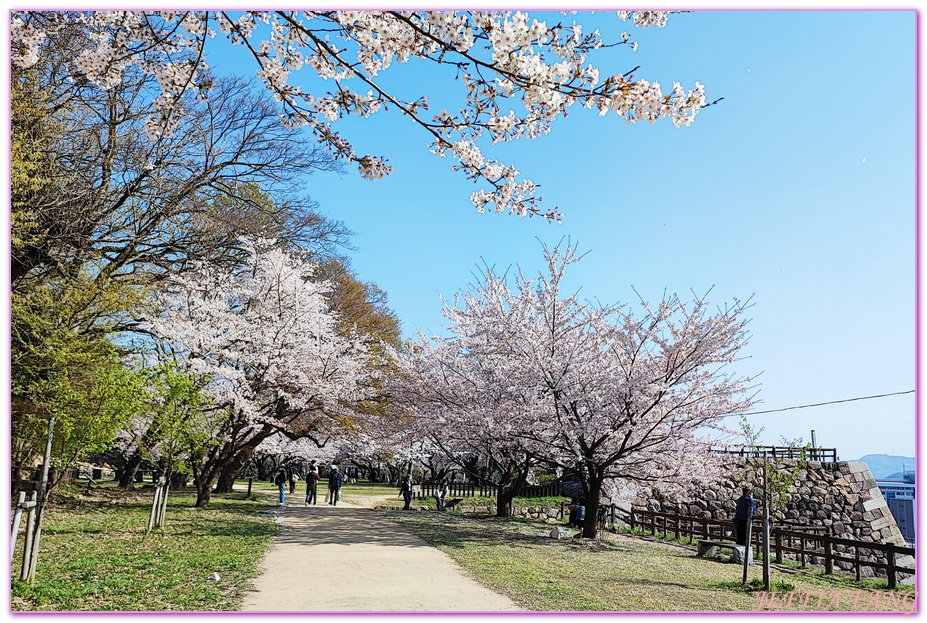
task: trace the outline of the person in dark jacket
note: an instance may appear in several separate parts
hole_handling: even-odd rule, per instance
[[[337,502],[338,495],[342,485],[342,476],[336,465],[332,465],[331,468],[329,478],[329,504],[335,506]]]
[[[306,496],[305,505],[307,506],[311,504],[317,504],[317,487],[319,480],[319,475],[317,470],[314,465],[306,477]]]
[[[756,506],[752,496],[752,490],[745,486],[742,491],[742,495],[736,502],[736,508],[733,521],[735,525],[736,535],[736,543],[740,545],[746,545],[747,531],[747,522],[751,520],[756,513]]]
[[[287,481],[287,475],[285,470],[281,467],[278,471],[274,478],[274,484],[278,487],[279,493],[279,504],[285,504],[285,493]]]
[[[400,493],[404,500],[404,506],[403,510],[410,510],[410,506],[412,498],[413,492],[412,478],[411,474],[407,474],[401,484]]]

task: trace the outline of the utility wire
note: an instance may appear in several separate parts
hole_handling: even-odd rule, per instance
[[[794,406],[785,408],[762,411],[747,412],[741,415],[752,415],[765,414],[805,408],[815,407],[841,403],[864,400],[914,393],[915,390],[910,390],[899,392],[848,399],[812,404],[806,405]],[[736,415],[742,414],[731,414],[731,416]]]

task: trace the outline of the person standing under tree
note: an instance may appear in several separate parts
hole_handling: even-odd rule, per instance
[[[400,493],[404,500],[404,506],[403,510],[410,510],[410,506],[413,492],[412,478],[411,474],[407,474],[401,484]]]
[[[306,496],[305,505],[307,506],[311,504],[316,505],[317,501],[317,487],[319,480],[319,473],[314,465],[306,476]]]
[[[746,545],[747,531],[747,523],[756,513],[756,506],[752,497],[752,490],[748,487],[742,488],[742,495],[736,502],[736,508],[733,520],[736,532],[736,543],[739,545]]]
[[[336,506],[342,484],[342,477],[336,465],[332,465],[331,468],[329,478],[329,504],[335,506]]]
[[[274,484],[278,487],[279,493],[279,504],[285,504],[285,493],[287,481],[287,475],[285,470],[281,466],[274,478]]]
[[[439,486],[436,491],[437,507],[437,511],[443,511],[445,508],[445,504],[446,498],[449,492],[448,480],[446,478],[441,481]]]

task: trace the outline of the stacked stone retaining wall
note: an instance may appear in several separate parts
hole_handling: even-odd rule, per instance
[[[769,462],[770,467],[795,478],[783,497],[784,507],[772,513],[774,525],[791,524],[826,527],[828,535],[843,539],[905,546],[905,541],[866,463],[858,461],[829,463],[778,460]],[[752,488],[759,508],[762,513],[762,459],[737,458],[728,463],[725,470],[728,476],[714,486],[705,489],[696,495],[677,500],[658,495],[653,499],[636,501],[635,506],[653,511],[676,512],[710,518],[728,520],[733,518],[736,502],[744,485]],[[884,555],[865,548],[860,548],[861,558],[877,562],[885,562]],[[872,568],[865,567],[862,574],[872,576]],[[836,545],[837,552],[847,551],[845,546]],[[837,562],[843,568],[849,568],[851,563]]]

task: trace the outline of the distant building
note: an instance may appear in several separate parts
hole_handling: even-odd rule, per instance
[[[877,484],[905,540],[913,544],[915,540],[914,505],[915,499],[915,474],[911,472],[900,472],[877,480]]]

